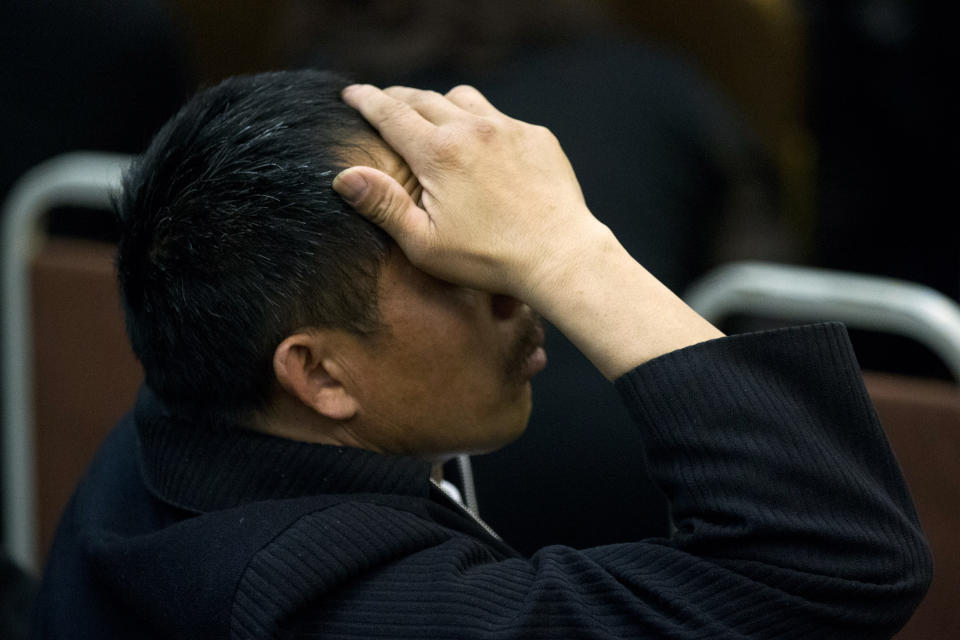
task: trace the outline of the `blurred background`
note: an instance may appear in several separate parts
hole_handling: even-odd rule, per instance
[[[409,84],[443,91],[461,82],[477,85],[504,113],[551,127],[570,156],[592,210],[656,276],[680,293],[710,268],[736,260],[765,260],[901,278],[930,287],[955,301],[960,297],[960,251],[952,178],[956,167],[956,109],[947,89],[953,23],[950,3],[916,0],[320,0],[7,0],[0,9],[0,131],[0,197],[30,168],[65,151],[92,150],[131,154],[144,150],[152,134],[195,89],[234,74],[309,66],[334,69],[376,84]],[[535,382],[536,405],[529,432],[508,450],[473,460],[483,517],[524,553],[553,542],[584,546],[666,533],[670,523],[665,503],[645,474],[642,446],[610,386],[554,331],[547,337],[550,366]],[[101,436],[128,403],[140,379],[122,337],[110,272],[109,246],[117,236],[111,217],[102,211],[60,204],[43,217],[44,247],[36,253],[31,280],[36,331],[77,331],[81,308],[94,328],[64,339],[80,352],[65,359],[54,341],[34,338],[38,516],[37,563],[41,563],[60,509]],[[925,347],[894,336],[855,331],[855,344],[863,367],[927,378],[950,380],[949,370]],[[11,635],[34,582],[17,564],[0,564],[0,589],[11,595],[0,608]],[[733,317],[727,330],[768,326],[769,319]],[[77,427],[77,409],[62,398],[73,395],[90,427]],[[80,439],[64,452],[56,447],[66,438]],[[108,381],[109,392],[82,386]],[[108,407],[90,410],[106,394]]]

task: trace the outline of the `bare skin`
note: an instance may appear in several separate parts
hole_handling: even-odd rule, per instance
[[[342,98],[362,114],[409,166],[423,189],[418,202],[392,177],[371,167],[353,166],[337,176],[333,187],[358,211],[389,232],[414,266],[438,278],[473,289],[504,294],[523,300],[558,327],[610,380],[659,355],[723,335],[636,262],[608,229],[593,216],[584,201],[577,179],[556,138],[545,128],[517,121],[497,111],[475,88],[460,85],[444,95],[399,86],[381,90],[366,84],[346,87]]]
[[[460,286],[433,277],[412,265],[399,249],[392,249],[380,268],[377,298],[382,326],[369,335],[362,336],[333,328],[311,327],[290,334],[274,351],[274,369],[279,386],[269,410],[259,421],[259,430],[296,440],[362,448],[378,452],[413,456],[441,462],[461,452],[479,453],[497,449],[518,437],[526,426],[531,407],[530,379],[544,366],[543,331],[531,309],[513,298]],[[416,199],[420,188],[406,164],[376,138],[362,142],[367,153],[357,156],[374,164]]]

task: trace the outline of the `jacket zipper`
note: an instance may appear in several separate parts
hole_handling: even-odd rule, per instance
[[[472,511],[448,495],[437,481],[430,477],[430,482],[434,487],[444,498],[448,503],[454,505],[460,511],[464,513],[471,519],[479,525],[492,537],[499,542],[503,542],[502,538],[485,522],[477,515]]]

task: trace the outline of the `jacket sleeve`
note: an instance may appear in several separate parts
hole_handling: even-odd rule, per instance
[[[322,529],[302,539],[322,539],[325,554],[335,538],[346,550],[360,540],[381,549],[403,539],[406,548],[374,560],[340,590],[316,601],[287,627],[294,637],[560,638],[844,638],[889,638],[909,617],[928,587],[932,564],[910,498],[863,387],[856,362],[842,325],[818,325],[715,340],[663,356],[630,372],[616,383],[644,436],[651,473],[670,501],[676,531],[669,537],[580,550],[559,546],[546,547],[530,558],[501,558],[479,539],[427,527],[415,514],[380,510],[361,517],[359,505],[343,505],[334,524],[328,513]],[[301,550],[288,550],[300,565],[308,554]]]
[[[682,588],[692,616],[716,616],[716,623],[751,637],[887,637],[906,622],[928,587],[932,572],[930,556],[907,490],[865,390],[845,328],[832,323],[728,338],[691,347],[646,364],[616,383],[643,433],[652,474],[669,499],[676,532],[664,545],[664,558],[673,558],[686,577]],[[625,585],[638,578],[636,571],[607,563]]]

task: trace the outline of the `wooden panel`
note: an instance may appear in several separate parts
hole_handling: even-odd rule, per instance
[[[604,0],[620,23],[642,36],[676,50],[688,58],[729,97],[755,130],[776,163],[781,184],[781,208],[785,220],[809,243],[816,215],[814,207],[816,144],[806,124],[805,103],[807,92],[806,26],[795,2],[786,0]]]
[[[867,386],[885,431],[912,493],[920,519],[933,551],[935,571],[932,587],[912,619],[895,638],[899,640],[934,640],[955,638],[960,625],[960,491],[960,387],[941,381],[913,379],[894,375],[873,373],[866,375]]]
[[[141,370],[129,347],[124,328],[113,264],[115,248],[110,244],[67,239],[50,239],[32,264],[31,280],[34,357],[38,548],[41,560],[46,556],[60,514],[103,436],[131,406],[142,377]]]

